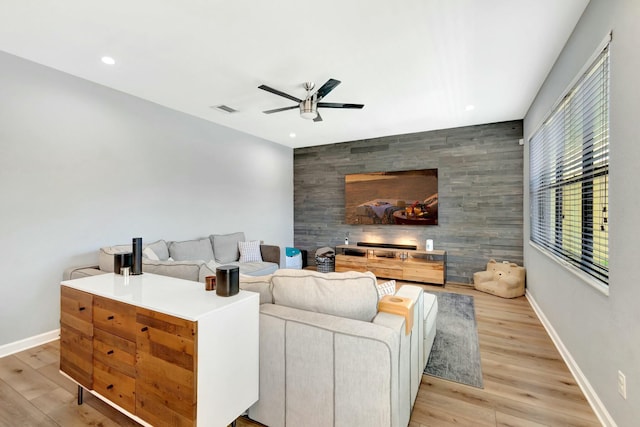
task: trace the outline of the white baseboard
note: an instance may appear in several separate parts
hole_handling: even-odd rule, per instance
[[[564,360],[573,376],[602,425],[606,427],[617,427],[617,425],[583,373],[558,335],[531,294],[527,290],[526,297],[541,322]]]
[[[18,341],[0,346],[0,357],[4,357],[27,349],[53,341],[59,338],[60,329],[56,329],[55,330],[31,337]]]

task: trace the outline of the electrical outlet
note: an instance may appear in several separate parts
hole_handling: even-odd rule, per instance
[[[618,391],[621,396],[625,399],[627,398],[626,393],[626,378],[624,374],[620,371],[618,371]]]

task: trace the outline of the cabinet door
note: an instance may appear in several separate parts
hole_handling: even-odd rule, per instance
[[[335,271],[338,272],[354,271],[363,272],[367,271],[367,266],[366,268],[367,261],[366,257],[353,256],[345,255],[336,255],[335,260]]]
[[[92,314],[93,295],[64,286],[61,286],[61,308],[60,331],[60,370],[68,375],[84,387],[89,389],[93,388],[93,348],[92,339],[93,335]]]
[[[136,415],[154,425],[191,426],[196,424],[196,394],[197,390],[196,353],[196,323],[138,307],[137,312],[137,352],[136,369],[137,373],[136,388]],[[216,363],[213,359],[209,363]]]
[[[437,262],[424,263],[412,262],[407,262],[403,269],[403,279],[405,280],[439,284],[444,284],[444,267],[443,263]]]
[[[403,276],[402,267],[402,262],[393,258],[391,259],[386,259],[379,258],[375,259],[370,259],[367,264],[367,269],[373,273],[377,277],[396,279],[402,280]]]

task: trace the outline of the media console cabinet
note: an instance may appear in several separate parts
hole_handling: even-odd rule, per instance
[[[78,404],[82,403],[82,393],[85,389],[142,424],[157,426],[227,426],[259,399],[259,297],[257,293],[242,291],[232,297],[222,297],[205,290],[205,284],[146,273],[127,278],[112,273],[61,282],[60,370],[78,384]]]
[[[446,281],[446,251],[438,250],[431,251],[350,245],[338,245],[336,249],[335,264],[335,271],[339,272],[350,271],[370,271],[378,277],[400,280],[445,285]]]

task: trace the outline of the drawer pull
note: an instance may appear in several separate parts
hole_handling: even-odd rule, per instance
[[[146,326],[142,328],[141,331],[142,332],[144,332],[148,330],[148,326],[147,328]]]
[[[109,355],[113,354],[114,352],[114,350],[110,350],[106,353]]]
[[[84,311],[86,308],[87,307],[79,307],[79,311]]]
[[[110,317],[109,315],[107,319],[109,320],[113,320],[114,319],[114,315],[111,315]]]
[[[106,387],[108,389],[112,389],[114,387],[113,384],[111,384]]]

